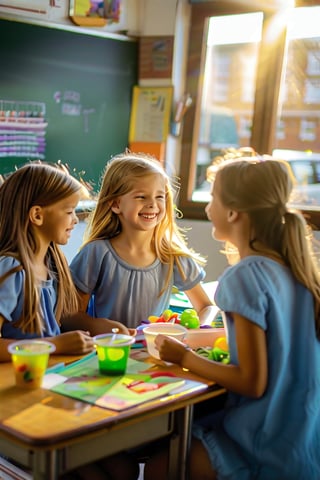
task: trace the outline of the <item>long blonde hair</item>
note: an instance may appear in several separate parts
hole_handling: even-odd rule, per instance
[[[33,260],[37,247],[37,240],[31,227],[29,219],[29,212],[31,207],[37,205],[47,207],[81,190],[82,186],[76,179],[59,168],[52,165],[41,163],[30,163],[17,170],[8,177],[0,187],[0,256],[11,256],[17,259],[21,266],[15,268],[11,271],[5,273],[0,279],[0,284],[11,274],[20,269],[24,271],[25,278],[24,287],[24,298],[22,315],[16,325],[24,332],[36,333],[41,335],[43,330],[43,323],[40,305],[39,289],[33,271]],[[76,291],[72,281],[67,262],[64,255],[57,244],[51,242],[47,254],[48,265],[57,279],[58,290],[57,295],[57,302],[55,314],[58,324],[63,316],[74,313],[78,310],[78,300]]]
[[[297,280],[310,290],[314,298],[315,308],[315,321],[316,335],[320,339],[320,276],[312,244],[312,233],[303,216],[299,211],[291,209],[287,206],[295,181],[291,170],[287,162],[266,157],[253,157],[227,161],[218,166],[212,165],[208,170],[208,179],[212,180],[219,175],[221,201],[225,206],[248,214],[252,228],[251,248],[261,254],[272,254],[282,260],[291,270]]]
[[[205,265],[205,259],[188,247],[183,230],[177,226],[176,219],[178,212],[174,204],[174,198],[173,187],[167,174],[158,160],[148,155],[126,152],[112,158],[105,169],[96,206],[89,218],[83,246],[92,241],[100,239],[109,239],[118,235],[121,231],[121,224],[118,215],[113,212],[111,206],[115,199],[128,193],[134,189],[136,180],[147,175],[159,175],[165,180],[166,190],[166,213],[161,222],[155,227],[153,239],[157,258],[163,263],[169,265],[168,273],[163,290],[167,287],[173,271],[175,261],[182,277],[185,278],[178,256],[190,256],[201,265]]]

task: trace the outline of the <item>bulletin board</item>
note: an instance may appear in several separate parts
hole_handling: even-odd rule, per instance
[[[172,75],[173,54],[174,44],[174,36],[144,36],[140,38],[139,55],[139,79],[171,79]]]
[[[136,142],[154,142],[161,143],[166,141],[169,131],[172,103],[173,87],[146,87],[134,86],[130,121],[129,140],[130,144]]]
[[[12,133],[23,125],[29,128],[28,134],[32,133],[31,123],[41,124],[43,137],[41,144],[36,147],[43,160],[50,162],[60,161],[69,165],[71,171],[85,172],[84,179],[92,183],[95,190],[98,190],[102,171],[112,156],[124,151],[128,146],[129,129],[133,87],[137,83],[138,61],[138,45],[136,40],[122,40],[0,19],[0,98],[4,117],[3,124],[10,124]],[[19,152],[16,138],[12,138],[14,151],[9,149],[6,131],[0,138],[0,175],[12,171],[15,167],[35,158],[25,152]]]

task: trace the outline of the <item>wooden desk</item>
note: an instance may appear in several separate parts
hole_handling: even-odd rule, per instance
[[[11,363],[2,363],[0,367],[0,450],[1,454],[8,457],[31,470],[34,480],[56,480],[61,473],[120,451],[144,444],[170,434],[170,465],[169,480],[186,479],[186,460],[190,438],[190,432],[194,404],[222,394],[226,390],[216,385],[209,385],[206,381],[187,372],[176,366],[164,367],[170,369],[179,375],[206,383],[203,389],[157,399],[139,406],[119,413],[66,397],[45,389],[27,391],[16,387]],[[53,356],[50,364],[64,361],[70,361],[70,357]]]

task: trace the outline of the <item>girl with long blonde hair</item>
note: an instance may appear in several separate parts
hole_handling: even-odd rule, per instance
[[[84,244],[70,265],[72,275],[82,301],[82,308],[85,312],[89,306],[89,312],[96,316],[102,316],[119,321],[129,327],[135,327],[152,315],[158,316],[168,307],[173,286],[186,293],[203,322],[210,318],[212,304],[201,284],[205,274],[203,267],[205,260],[188,247],[183,234],[176,224],[177,212],[174,203],[174,191],[167,174],[159,161],[147,155],[125,152],[114,157],[106,166],[96,207],[89,222]]]
[[[239,260],[220,276],[214,298],[219,308],[225,312],[230,356],[230,364],[222,364],[200,356],[178,341],[159,335],[155,341],[162,360],[175,363],[226,388],[228,396],[225,408],[195,423],[189,461],[189,479],[268,480],[272,479],[291,480],[318,480],[320,476],[320,368],[320,276],[311,241],[311,233],[301,212],[290,208],[289,202],[294,183],[288,164],[275,158],[257,157],[231,160],[209,168],[209,178],[213,183],[211,200],[205,210],[212,225],[212,235],[217,241],[228,242],[237,249]],[[145,471],[145,480],[165,478],[167,461],[166,451],[148,461]]]
[[[79,200],[82,187],[81,183],[57,166],[34,162],[21,167],[9,175],[0,188],[0,361],[5,361],[10,359],[7,349],[9,343],[17,339],[36,337],[49,337],[56,347],[55,353],[83,354],[92,351],[94,347],[92,338],[94,334],[110,331],[115,327],[128,331],[121,325],[101,318],[99,322],[91,322],[92,318],[83,313],[79,313],[79,299],[71,277],[67,262],[59,246],[67,243],[74,227],[78,222],[75,210]]]

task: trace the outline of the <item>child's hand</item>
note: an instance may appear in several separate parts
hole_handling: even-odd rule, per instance
[[[136,329],[129,329],[124,325],[120,322],[105,318],[95,318],[87,316],[90,320],[86,322],[86,328],[90,329],[90,334],[91,332],[92,337],[98,335],[108,333],[118,333],[132,336],[136,336]]]
[[[80,355],[90,353],[94,348],[93,340],[89,332],[84,331],[80,330],[73,330],[75,331],[66,332],[59,335],[55,337],[50,337],[50,342],[54,344],[56,348],[55,354],[61,354]]]
[[[155,339],[155,345],[159,352],[160,356],[162,360],[171,362],[177,364],[181,365],[183,358],[187,348],[185,344],[174,338],[159,334]]]

